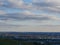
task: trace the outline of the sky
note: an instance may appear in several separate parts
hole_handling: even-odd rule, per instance
[[[41,31],[41,30],[45,32],[46,31],[50,31],[51,33],[53,29],[56,29],[52,32],[57,31],[58,28],[59,29],[60,26],[59,27],[60,23],[60,0],[0,0],[0,31],[22,31],[20,30],[25,31],[23,30],[28,31],[29,31],[30,28],[32,32],[33,31]],[[60,31],[58,29],[58,32]]]

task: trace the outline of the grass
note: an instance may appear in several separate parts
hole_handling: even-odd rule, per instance
[[[46,45],[44,44],[43,44],[35,42],[29,42],[18,40],[8,39],[4,38],[0,38],[0,45]],[[46,44],[49,45],[53,45],[51,44]]]
[[[19,41],[21,40],[17,41],[19,40],[8,39],[0,38],[0,45],[20,45],[18,44],[27,45],[33,45],[33,43],[32,42],[28,42],[28,43],[24,41]]]
[[[18,42],[16,40],[6,39],[0,39],[0,45],[18,45]]]

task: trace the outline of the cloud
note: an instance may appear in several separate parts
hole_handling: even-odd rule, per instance
[[[12,32],[16,31],[17,32],[18,31],[23,32],[21,31],[25,32],[24,31],[30,32],[28,31],[33,32],[31,31],[35,32],[33,31],[37,32],[41,31],[39,32],[47,32],[45,31],[49,32],[53,32],[51,31],[55,32],[59,32],[60,26],[43,26],[46,25],[60,25],[60,16],[59,17],[58,12],[60,14],[60,0],[32,0],[32,2],[28,2],[27,4],[24,0],[0,0],[0,31],[14,31]],[[49,11],[49,15],[48,13]],[[52,14],[53,13],[55,14]]]
[[[40,14],[42,13],[37,14],[35,14],[39,11],[42,11],[48,13],[49,12],[50,13],[54,13],[52,12],[56,13],[60,13],[60,1],[59,0],[55,1],[57,0],[34,0],[30,3],[26,4],[28,3],[24,2],[24,0],[0,0],[1,4],[0,2],[0,7],[2,7],[6,10],[5,8],[10,8],[7,10],[10,12],[9,14],[7,11],[7,13],[4,11],[0,11],[0,18],[1,22],[2,22],[6,23],[4,22],[8,23],[10,22],[10,23],[14,22],[18,22],[21,21],[19,22],[24,21],[33,21],[31,20],[36,21],[33,23],[38,22],[40,22],[38,23],[43,22],[43,24],[50,23],[49,21],[53,21],[51,22],[56,21],[60,21],[60,18],[58,16],[47,14]],[[15,14],[14,12],[15,10],[16,11],[15,8],[19,9],[23,9],[23,11],[21,12],[17,12],[19,13],[15,12]],[[12,14],[11,12],[12,9],[14,9],[13,13]],[[35,12],[33,13],[32,11],[36,11],[36,13]],[[11,9],[11,10],[8,10],[10,9]],[[28,12],[28,10],[29,10],[29,11]]]
[[[12,8],[23,9],[32,9],[32,5],[31,7],[32,3],[27,4],[22,0],[4,0],[6,1],[2,1],[0,2],[4,4],[0,5],[1,7]]]
[[[0,0],[0,6],[4,4],[5,1],[4,0]]]
[[[0,16],[6,14],[6,12],[2,10],[0,10]]]
[[[60,0],[55,1],[57,0],[34,0],[30,3],[26,4],[28,3],[26,3],[22,0],[4,0],[6,1],[2,0],[4,1],[0,1],[1,2],[0,5],[2,7],[10,8],[14,8],[26,10],[35,10],[46,11],[52,13],[52,12],[55,13],[60,13]]]
[[[11,5],[11,7],[16,7],[14,8],[19,7],[21,6],[22,7],[25,5],[23,1],[21,0],[17,1],[19,0],[8,0],[8,1]]]
[[[60,26],[46,26],[42,25],[44,26],[26,26],[22,27],[18,26],[19,27],[15,26],[0,26],[0,32],[60,32]]]
[[[39,21],[46,20],[54,20],[57,21],[55,20],[59,21],[60,19],[60,18],[54,15],[46,14],[36,14],[30,11],[26,10],[23,12],[16,13],[8,14],[7,14],[9,18],[11,18],[19,20],[41,20]]]
[[[56,21],[60,21],[60,18],[54,15],[46,14],[37,14],[31,11],[27,10],[26,10],[22,12],[14,13],[7,13],[3,10],[0,10],[0,25],[13,25],[11,26],[16,25],[22,25],[20,24],[24,25],[28,25],[28,24],[25,24],[29,22],[29,24],[30,25],[33,25],[31,24],[36,25],[41,25],[39,24],[46,25],[53,24],[55,20]],[[22,22],[23,22],[23,23],[22,24]],[[53,22],[53,23],[52,24],[52,22]]]
[[[41,9],[39,10],[47,11],[52,13],[52,12],[56,13],[60,13],[60,0],[55,1],[57,0],[41,0],[43,1],[39,0],[33,0],[33,5],[35,6],[36,10]]]
[[[8,14],[10,13],[6,14],[0,15],[0,19],[3,20],[11,20],[9,19],[14,20],[41,20],[39,21],[46,20],[60,20],[60,18],[59,18],[55,16],[50,16],[42,14],[38,15],[40,14],[35,14],[31,12],[27,11],[25,11],[21,13],[12,13]]]
[[[6,19],[4,18],[8,16],[4,14],[8,14],[3,10],[0,10],[0,20]]]

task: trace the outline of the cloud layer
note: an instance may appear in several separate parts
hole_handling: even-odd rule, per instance
[[[37,20],[41,21],[46,20],[60,20],[60,18],[59,18],[55,16],[50,16],[49,14],[49,16],[46,14],[34,14],[30,13],[30,14],[24,12],[22,13],[13,13],[9,14],[11,13],[7,14],[4,14],[4,13],[0,15],[0,20],[7,20],[11,19],[18,20]]]
[[[37,9],[44,10],[42,11],[47,11],[52,13],[52,12],[56,13],[60,13],[60,0],[44,0],[46,1],[42,0],[43,1],[39,0],[33,0],[33,4],[36,8]]]
[[[42,24],[50,24],[50,23],[55,25],[55,23],[58,24],[60,22],[60,16],[59,15],[60,14],[60,0],[58,0],[56,1],[56,0],[33,0],[30,3],[25,3],[30,1],[26,1],[26,2],[24,0],[0,0],[0,7],[1,9],[0,9],[0,22],[3,22],[3,23],[9,24],[12,23],[13,24],[12,22],[24,22],[24,21],[28,21],[26,22],[27,24],[34,23],[36,24],[36,23],[39,23],[39,26],[42,23]],[[32,21],[32,22],[28,23],[29,21]],[[38,12],[40,12],[38,13]],[[11,22],[9,23],[9,22]],[[22,10],[22,11],[21,11]],[[17,12],[16,11],[17,11]],[[36,12],[35,12],[36,11]],[[42,13],[41,13],[42,12]],[[42,23],[43,22],[43,23]],[[16,24],[17,24],[17,23]]]
[[[0,2],[0,6],[1,6],[9,8],[16,8],[25,9],[36,10],[40,10],[53,12],[57,13],[55,12],[60,13],[60,0],[55,1],[57,0],[32,0],[32,2],[27,4],[22,0],[5,0],[7,1],[3,0],[2,1],[0,0],[1,4]]]
[[[24,32],[30,32],[28,31],[33,32],[40,32],[38,31],[43,32],[59,32],[60,26],[58,26],[56,25],[60,25],[60,0],[0,0],[0,31],[14,31],[18,32],[18,31],[22,32],[26,31]],[[51,26],[54,25],[56,26]]]

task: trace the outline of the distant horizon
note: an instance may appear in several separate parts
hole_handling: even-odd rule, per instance
[[[10,32],[12,32],[10,31],[15,32],[60,32],[60,26],[0,26],[0,33],[2,31],[7,32],[5,31]]]

